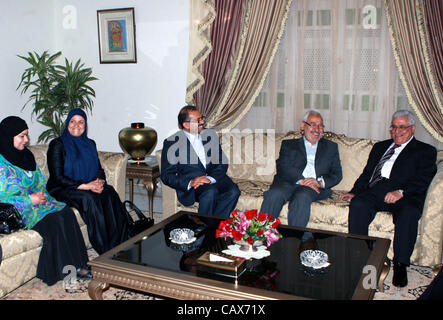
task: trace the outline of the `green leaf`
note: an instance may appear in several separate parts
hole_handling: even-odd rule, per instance
[[[32,109],[31,116],[36,118],[38,122],[49,128],[39,136],[38,142],[46,142],[55,137],[60,136],[64,128],[64,120],[69,111],[77,107],[87,111],[92,111],[95,92],[87,83],[98,80],[98,78],[92,76],[92,68],[85,68],[80,58],[74,64],[65,57],[63,66],[55,64],[56,59],[60,57],[62,53],[60,51],[52,55],[45,51],[41,54],[29,52],[27,56],[18,55],[19,58],[24,60],[30,65],[24,71],[20,78],[19,84],[16,90],[21,89],[21,96],[30,90],[29,98],[22,108],[23,109],[32,102]]]

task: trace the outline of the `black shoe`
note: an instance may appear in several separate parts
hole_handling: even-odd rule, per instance
[[[93,278],[91,272],[87,269],[82,268],[78,268],[76,273],[77,279],[82,280],[92,280]]]
[[[306,240],[300,243],[300,245],[298,249],[298,255],[302,254],[300,253],[307,250],[318,250],[318,246],[316,240],[313,238],[311,237]]]
[[[393,268],[393,277],[392,284],[397,287],[403,287],[407,286],[408,282],[407,273],[407,265],[401,263],[395,262],[394,261]]]

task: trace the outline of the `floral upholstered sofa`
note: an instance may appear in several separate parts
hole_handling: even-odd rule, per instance
[[[42,246],[42,239],[36,231],[30,230],[21,230],[8,235],[0,235],[0,242],[3,252],[3,257],[0,266],[0,298],[36,276],[36,272],[37,264]],[[125,183],[127,158],[124,153],[104,152],[99,152],[99,156],[101,164],[105,172],[108,183],[114,187],[122,200],[125,200]],[[46,161],[47,145],[36,145],[28,147],[33,153],[40,168],[47,181],[49,175]],[[91,248],[87,232],[87,228],[78,211],[74,209],[75,214],[80,226],[87,248]]]
[[[239,186],[241,193],[237,206],[237,210],[260,209],[263,198],[263,192],[268,190],[275,173],[275,162],[278,157],[282,140],[302,137],[300,132],[291,132],[284,134],[243,132],[238,131],[234,133],[220,134],[222,148],[230,161],[228,174]],[[348,202],[339,200],[338,195],[350,190],[366,164],[370,151],[377,140],[351,138],[328,132],[324,136],[338,144],[343,173],[343,180],[333,188],[333,195],[329,198],[312,204],[308,228],[348,233]],[[443,239],[443,207],[441,198],[443,194],[443,151],[439,151],[437,160],[438,170],[429,188],[422,217],[419,223],[418,237],[411,260],[412,264],[423,266],[434,266],[441,263],[442,259]],[[387,212],[379,212],[370,226],[369,235],[393,240],[394,228],[391,214]],[[197,203],[190,207],[186,207],[178,202],[175,191],[162,183],[162,197],[163,213],[167,216],[180,210],[197,211]],[[288,204],[283,207],[280,217],[283,224],[287,224]],[[387,256],[392,260],[393,252],[392,243]],[[161,149],[155,153],[160,164],[161,162]]]

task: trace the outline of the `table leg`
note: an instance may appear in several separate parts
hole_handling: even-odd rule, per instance
[[[101,282],[93,279],[94,280],[91,280],[88,286],[88,293],[91,299],[96,300],[103,300],[103,292],[109,288],[109,285],[106,283]]]
[[[378,288],[380,292],[384,292],[384,287],[383,285],[386,278],[390,270],[390,262],[387,258],[383,265],[381,274],[380,275],[378,286]]]
[[[134,193],[134,180],[132,179],[128,179],[129,181],[129,197],[131,202],[133,203],[134,196],[133,191]]]
[[[148,194],[149,211],[149,215],[152,219],[153,217],[153,209],[154,195],[156,188],[156,179],[151,179],[153,180],[144,180],[144,184],[147,190]]]

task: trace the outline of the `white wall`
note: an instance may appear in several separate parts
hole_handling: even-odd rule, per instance
[[[26,100],[15,89],[25,65],[14,55],[32,50],[39,52],[47,47],[51,52],[62,51],[62,59],[57,60],[61,65],[65,57],[74,62],[80,57],[87,67],[92,67],[94,76],[100,79],[91,83],[96,92],[95,104],[92,114],[88,114],[89,137],[95,140],[99,150],[121,152],[118,140],[118,132],[132,122],[143,122],[157,131],[158,137],[157,149],[162,148],[162,141],[172,132],[177,130],[176,118],[178,111],[185,103],[186,78],[189,34],[189,11],[188,0],[135,0],[131,1],[103,0],[86,1],[82,0],[26,0],[10,1],[0,0],[0,12],[11,12],[10,21],[21,29],[18,34],[6,33],[6,43],[13,43],[6,53],[7,57],[0,60],[3,68],[4,61],[8,68],[7,75],[0,71],[0,95],[2,103],[6,103],[6,109],[2,108],[1,117],[12,114],[20,115],[29,123],[34,144],[43,127],[28,120],[31,118],[19,110]],[[135,7],[137,58],[137,64],[100,64],[99,60],[97,22],[97,9]],[[72,11],[63,13],[63,9],[69,5],[75,8],[77,19],[76,29],[65,29],[63,23]],[[24,112],[29,113],[28,107]]]
[[[44,127],[35,122],[31,122],[30,109],[26,109],[21,113],[21,109],[27,100],[27,96],[20,96],[20,91],[16,91],[21,75],[26,67],[27,63],[23,60],[18,58],[17,55],[21,55],[26,56],[28,51],[34,51],[41,53],[45,50],[50,50],[53,46],[54,35],[53,20],[47,17],[52,17],[53,0],[0,0],[0,9],[3,27],[0,30],[0,37],[2,40],[0,55],[0,119],[10,115],[16,115],[21,117],[26,120],[31,130],[31,139],[36,141],[38,136]]]

